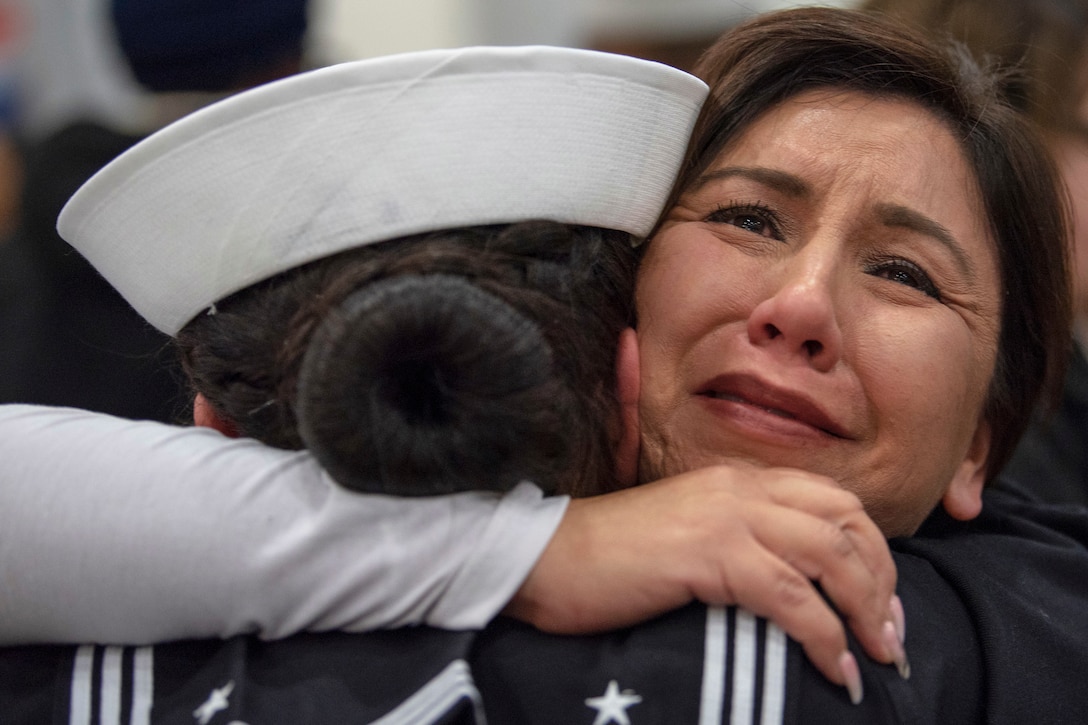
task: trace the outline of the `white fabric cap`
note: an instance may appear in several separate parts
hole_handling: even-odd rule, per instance
[[[232,96],[194,113],[145,139],[97,173],[71,198],[59,217],[58,230],[151,323],[171,336],[198,313],[231,293],[285,270],[346,249],[424,231],[539,218],[647,234],[661,212],[707,88],[699,79],[667,66],[624,56],[575,49],[537,46],[423,51],[341,64],[298,75]]]

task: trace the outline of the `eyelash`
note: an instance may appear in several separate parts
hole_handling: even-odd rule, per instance
[[[757,217],[767,228],[770,233],[770,238],[781,241],[782,237],[776,215],[771,209],[759,202],[753,204],[745,203],[731,203],[727,205],[719,205],[716,210],[707,216],[707,221],[713,223],[729,224],[743,230],[762,235],[763,233],[732,223],[737,217]]]
[[[915,289],[939,302],[942,300],[940,291],[923,269],[916,264],[905,259],[894,257],[875,260],[866,267],[866,273],[876,276],[887,274],[884,278]],[[911,281],[904,281],[899,275],[905,275],[911,277]]]

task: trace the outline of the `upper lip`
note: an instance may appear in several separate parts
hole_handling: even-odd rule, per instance
[[[779,387],[750,374],[735,373],[720,375],[701,386],[696,392],[697,395],[734,399],[799,421],[838,438],[850,438],[847,428],[805,394]]]

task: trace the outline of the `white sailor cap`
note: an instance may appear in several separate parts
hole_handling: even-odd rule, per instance
[[[59,216],[58,231],[152,324],[171,336],[202,310],[238,290],[298,265],[358,246],[431,230],[539,219],[616,229],[640,236],[648,234],[666,201],[707,88],[700,80],[675,68],[629,57],[576,49],[539,46],[422,51],[329,66],[245,91],[197,111],[148,137],[102,169],[73,196]]]

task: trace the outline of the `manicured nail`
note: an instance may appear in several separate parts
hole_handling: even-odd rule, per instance
[[[902,602],[898,595],[893,595],[891,599],[889,607],[898,637],[901,644],[905,644],[905,614]]]
[[[910,675],[910,666],[903,646],[899,639],[897,630],[892,621],[886,621],[883,626],[882,635],[887,652],[895,664],[902,679],[909,679]]]
[[[838,663],[852,704],[857,705],[861,703],[863,698],[863,690],[861,677],[857,662],[851,652],[847,651],[840,656]]]

